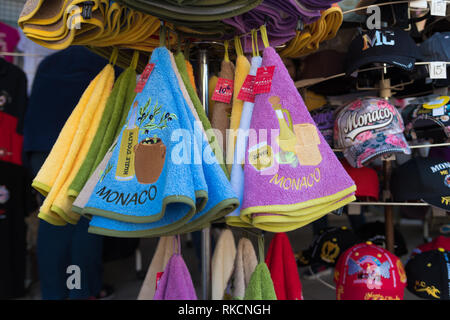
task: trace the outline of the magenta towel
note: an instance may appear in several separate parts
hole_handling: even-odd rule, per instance
[[[195,289],[190,274],[181,254],[175,253],[169,260],[162,276],[158,283],[153,300],[197,300]]]

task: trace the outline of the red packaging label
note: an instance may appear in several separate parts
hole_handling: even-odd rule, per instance
[[[247,75],[247,76],[239,92],[237,99],[244,101],[251,102],[255,102],[254,85],[256,77],[257,76],[251,75]]]
[[[261,67],[257,69],[256,77],[254,87],[254,94],[259,94],[266,93],[270,92],[275,66],[264,66],[266,67]]]
[[[232,98],[234,82],[233,80],[222,78],[218,78],[218,79],[212,98],[212,100],[226,103],[230,103]]]
[[[157,272],[156,277],[155,291],[157,289],[159,282],[162,277],[164,272]]]
[[[138,93],[142,92],[143,88],[144,88],[147,81],[154,68],[155,64],[153,63],[148,63],[147,65],[141,74],[135,89],[135,92]]]

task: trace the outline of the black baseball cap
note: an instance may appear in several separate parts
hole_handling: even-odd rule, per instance
[[[430,157],[426,158],[417,157],[410,160],[400,166],[394,170],[391,179],[391,191],[395,201],[422,201],[438,208],[450,211],[450,161],[443,159]]]
[[[341,254],[360,241],[354,232],[343,225],[342,227],[328,227],[320,230],[319,234],[314,240],[312,245],[311,258],[311,263],[319,263],[327,265],[334,266]]]
[[[413,71],[416,60],[423,60],[422,56],[417,45],[407,32],[399,28],[382,28],[363,31],[351,41],[346,57],[345,64],[345,71],[348,76],[358,69],[363,66],[375,63],[384,63],[395,66],[407,71]]]
[[[359,238],[361,242],[365,242],[369,241],[383,248],[387,248],[386,242],[385,227],[385,223],[379,221],[375,221],[364,224],[356,230],[356,234]],[[394,226],[394,251],[395,255],[399,257],[407,253],[408,251],[404,237],[402,233]]]
[[[410,292],[419,297],[430,300],[450,300],[450,293],[449,289],[450,281],[450,271],[449,267],[450,263],[450,251],[447,251],[442,248],[438,248],[437,250],[426,251],[412,256],[405,266],[405,271],[407,278],[407,288]]]

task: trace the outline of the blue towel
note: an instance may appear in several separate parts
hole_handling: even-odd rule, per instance
[[[118,175],[119,181],[113,173],[106,176],[96,186],[83,212],[93,215],[88,232],[111,236],[126,237],[150,237],[189,232],[202,228],[205,224],[218,217],[222,217],[236,208],[239,202],[208,143],[201,123],[196,121],[180,87],[183,83],[173,70],[171,53],[165,48],[157,48],[152,54],[150,62],[156,64],[142,92],[137,95],[138,106],[145,105],[139,101],[146,101],[151,98],[150,107],[157,101],[163,116],[168,113],[172,120],[164,122],[167,127],[146,133],[144,129],[139,131],[139,142],[148,139],[155,141],[157,146],[161,142],[166,146],[165,161],[158,179],[154,182],[146,183],[155,179],[152,175],[153,170],[147,169],[149,178],[145,175],[137,177],[142,168],[138,168],[139,164],[135,161],[135,175],[130,178],[129,175]],[[150,117],[151,113],[143,111],[135,113],[132,106],[127,120],[128,124],[122,129],[121,136],[126,135],[133,122],[139,124],[143,116]],[[112,173],[116,172],[121,142],[119,140],[110,161]],[[137,194],[137,201],[122,207],[120,201],[128,194]],[[111,201],[113,191],[124,194],[120,200]],[[152,107],[156,125],[162,121]],[[145,163],[153,165],[155,161],[151,159]],[[151,195],[151,200],[145,198],[145,194]],[[141,157],[136,150],[135,159]],[[110,189],[110,194],[105,194]],[[141,198],[143,203],[139,204]]]

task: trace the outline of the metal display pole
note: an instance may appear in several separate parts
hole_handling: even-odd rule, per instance
[[[211,259],[211,243],[210,226],[202,230],[201,254],[202,264],[202,300],[210,300],[211,267],[210,263]],[[208,114],[208,80],[209,82],[208,73],[208,60],[207,49],[200,48],[198,55],[199,55],[199,79],[200,89],[200,99],[205,110],[206,114]]]

